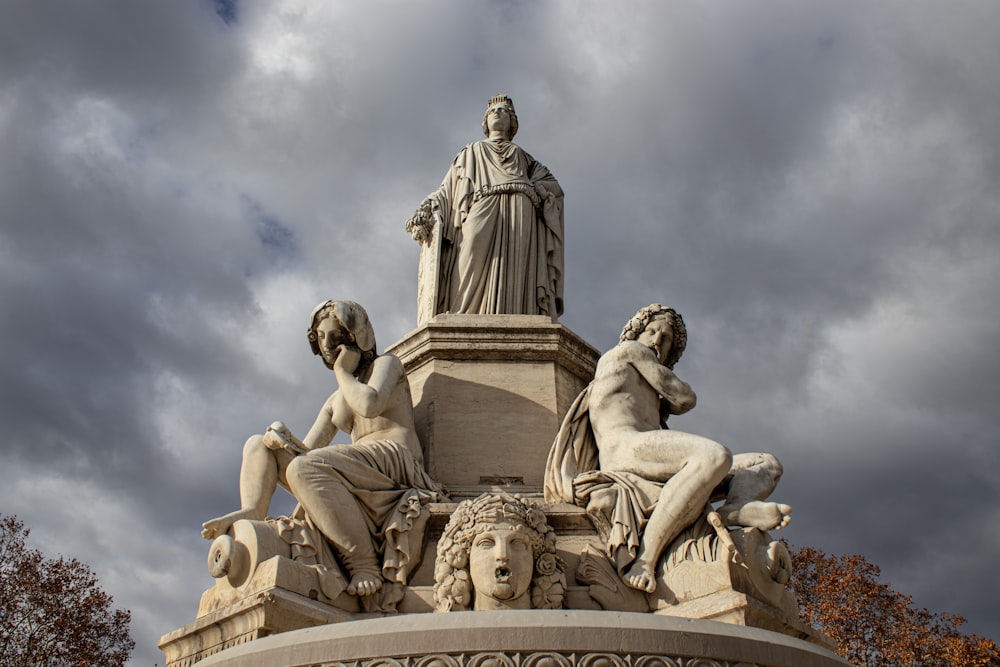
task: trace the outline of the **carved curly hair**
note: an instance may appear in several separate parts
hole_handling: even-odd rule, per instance
[[[534,575],[530,591],[532,608],[549,609],[562,607],[566,583],[565,576],[565,563],[556,554],[556,534],[548,524],[544,513],[532,503],[506,493],[494,494],[486,493],[473,500],[462,501],[452,515],[437,546],[434,592],[436,612],[468,610],[472,606],[474,594],[469,568],[469,556],[472,543],[479,534],[500,522],[515,523],[529,535],[534,561]]]
[[[671,349],[665,364],[669,368],[673,368],[683,353],[687,343],[687,333],[683,318],[672,308],[659,304],[652,304],[640,309],[629,321],[622,330],[620,337],[620,342],[637,339],[651,322],[661,316],[668,315],[670,319],[673,333]]]

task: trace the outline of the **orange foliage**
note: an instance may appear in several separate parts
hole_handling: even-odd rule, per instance
[[[0,516],[0,665],[7,667],[33,667],[43,665],[50,667],[119,667],[126,662],[135,644],[129,634],[130,612],[121,610],[111,610],[112,598],[98,587],[96,577],[88,566],[75,559],[46,559],[41,552],[26,547],[29,531],[14,516]]]
[[[946,613],[933,613],[925,609],[914,609],[911,598],[878,581],[880,569],[860,555],[827,556],[822,550],[804,547],[797,550],[789,548],[793,562],[793,577],[790,585],[798,598],[802,620],[823,632],[836,642],[839,654],[857,667],[996,667],[1000,666],[1000,649],[992,640],[962,633],[958,628],[966,621],[962,617]]]

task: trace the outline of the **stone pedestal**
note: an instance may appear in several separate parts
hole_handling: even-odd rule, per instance
[[[300,595],[274,586],[266,590],[246,597],[223,609],[201,616],[194,622],[163,636],[158,644],[169,667],[189,667],[207,657],[229,648],[265,637],[303,628],[340,622],[359,617]],[[274,558],[274,567],[280,566],[279,558]]]
[[[336,606],[318,601],[314,570],[285,558],[275,557],[259,563],[245,583],[234,587],[223,578],[203,595],[198,620],[164,636],[159,644],[165,655],[167,667],[188,667],[215,654],[252,640],[254,644],[272,635],[296,635],[295,630],[336,623],[340,634],[361,636],[369,631],[367,621],[376,615],[360,612],[355,598],[335,601]],[[660,616],[676,618],[719,620],[732,627],[750,626],[776,631],[783,639],[798,638],[819,647],[833,648],[829,639],[799,622],[795,608],[782,603],[780,593],[790,597],[790,592],[772,582],[752,581],[754,572],[727,559],[713,562],[687,562],[676,568],[664,581],[677,597],[672,604],[657,604],[652,612],[637,614],[615,611],[599,611],[595,618],[614,624],[625,618]],[[582,508],[566,504],[544,505],[540,497],[534,500],[545,507],[548,522],[558,534],[557,553],[567,564],[566,610],[557,613],[540,610],[499,613],[538,615],[538,622],[551,622],[552,614],[574,614],[584,610],[600,610],[600,606],[591,593],[594,582],[581,580],[582,563],[602,553],[605,545]],[[487,612],[458,612],[435,615],[433,591],[436,545],[457,503],[433,503],[428,506],[427,542],[422,559],[397,607],[400,615],[386,617],[384,621],[410,627],[410,616],[464,619],[456,629],[464,629],[471,618]],[[610,570],[604,575],[609,587],[615,588],[616,578]],[[642,595],[641,609],[649,609],[649,601]],[[675,663],[663,662],[655,667],[668,667]],[[382,667],[403,667],[392,662]],[[251,664],[285,664],[277,661]],[[616,663],[614,667],[638,667]]]
[[[231,667],[251,665],[259,667],[512,667],[848,667],[849,663],[820,647],[770,631],[707,621],[622,612],[530,610],[526,611],[461,612],[441,614],[418,614],[329,625],[288,632],[230,648],[198,663],[206,667]]]
[[[473,493],[475,488],[504,486],[515,492],[536,493],[541,492],[546,459],[556,432],[570,404],[592,378],[599,353],[570,330],[544,316],[508,315],[462,315],[442,314],[413,331],[387,350],[401,359],[407,372],[413,394],[417,432],[425,449],[425,464],[430,475],[454,492]]]

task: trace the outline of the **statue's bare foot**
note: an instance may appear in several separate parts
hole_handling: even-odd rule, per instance
[[[382,580],[380,576],[367,572],[358,572],[353,575],[350,585],[347,590],[349,594],[360,596],[371,596],[382,588]]]
[[[648,593],[652,593],[656,590],[655,571],[655,564],[650,564],[644,559],[638,558],[629,566],[622,576],[624,582],[630,587]]]
[[[787,525],[791,520],[792,507],[782,503],[758,501],[752,501],[739,505],[727,504],[718,510],[726,525],[751,527],[763,530],[779,529]]]
[[[245,509],[241,509],[203,523],[202,536],[208,540],[213,540],[218,537],[227,533],[232,525],[238,520],[254,518],[252,510]]]

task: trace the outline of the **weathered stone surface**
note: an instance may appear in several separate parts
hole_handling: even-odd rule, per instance
[[[785,548],[780,542],[774,542],[768,534],[755,528],[734,530],[731,537],[735,550],[730,551],[726,539],[700,521],[683,533],[667,548],[662,565],[657,571],[655,591],[647,593],[626,585],[603,547],[604,540],[596,537],[581,551],[574,584],[588,586],[590,596],[602,609],[643,612],[691,618],[708,619],[763,628],[800,638],[833,649],[833,642],[802,623],[798,616],[798,607],[793,595],[784,585],[785,579],[775,576],[773,547]]]
[[[164,654],[166,667],[189,667],[209,656],[238,645],[272,635],[356,618],[334,608],[278,587],[271,587],[266,591],[244,598],[219,610],[200,616],[196,621],[163,636],[157,644]],[[270,564],[275,577],[279,578],[277,571],[294,562],[275,559]]]
[[[577,394],[590,380],[599,353],[568,329],[542,316],[499,316],[439,315],[387,349],[402,360],[413,392],[415,428],[425,449],[427,472],[451,491],[462,493],[466,487],[476,487],[468,493],[474,496],[492,486],[505,486],[513,492],[541,492],[546,457],[562,417]]]
[[[279,589],[336,607],[346,612],[359,612],[361,608],[357,597],[347,594],[346,583],[338,568],[330,573],[318,562],[303,558],[293,558],[291,545],[277,535],[268,521],[239,520],[233,524],[227,544],[232,546],[229,567],[215,579],[217,584],[203,593],[197,614],[199,618],[240,603],[247,599]],[[218,538],[209,554],[210,566],[217,559]],[[332,586],[321,579],[334,576],[340,577],[340,584]],[[333,597],[328,597],[327,592],[336,592]]]
[[[606,545],[581,507],[562,503],[544,504],[539,496],[531,499],[545,509],[546,521],[557,537],[555,554],[565,565],[564,607],[568,610],[596,610],[602,608],[594,596],[594,563],[602,567],[606,585],[633,597],[634,606],[625,610],[688,618],[706,619],[768,629],[829,648],[829,640],[804,625],[777,599],[777,603],[753,586],[752,577],[744,565],[734,563],[727,557],[717,561],[688,560],[683,567],[669,569],[662,577],[661,591],[672,590],[673,598],[669,601],[662,595],[655,597],[625,586],[604,553]],[[356,597],[343,595],[355,604],[351,613],[308,599],[318,591],[314,570],[292,560],[277,557],[260,563],[241,590],[223,592],[222,580],[204,594],[198,620],[160,640],[165,652],[179,660],[167,666],[190,664],[191,655],[183,651],[202,651],[201,647],[230,646],[241,641],[313,625],[370,618],[374,615],[361,612]],[[430,614],[434,609],[435,551],[458,504],[454,503],[428,504],[427,543],[420,568],[413,573],[404,595],[395,608],[402,614]],[[755,544],[764,544],[763,535],[747,541],[738,530],[733,535],[743,551],[753,553]],[[623,607],[617,602],[608,607],[620,611]],[[267,600],[275,601],[273,607],[262,606]],[[783,595],[789,595],[782,585],[778,587]],[[279,616],[287,608],[291,616]],[[212,607],[210,601],[224,603]]]
[[[510,610],[452,614],[421,614],[336,624],[285,633],[234,647],[203,660],[204,667],[256,666],[261,667],[559,667],[845,667],[849,664],[823,648],[783,635],[759,629],[709,621],[622,612],[550,610]]]

